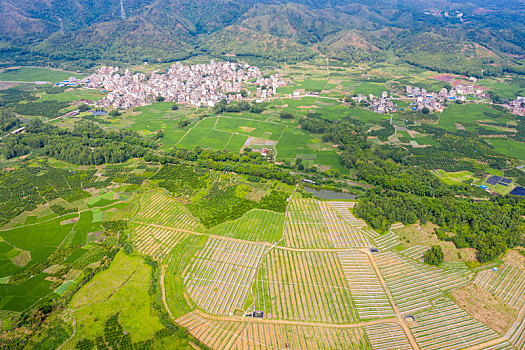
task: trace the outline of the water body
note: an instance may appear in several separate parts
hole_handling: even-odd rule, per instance
[[[354,200],[358,197],[357,196],[349,193],[332,191],[332,190],[321,189],[311,188],[313,187],[304,186],[304,190],[309,193],[311,193],[316,197],[322,199],[331,200],[335,199],[344,200]]]

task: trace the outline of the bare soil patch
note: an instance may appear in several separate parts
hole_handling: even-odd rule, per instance
[[[444,254],[444,261],[450,262],[465,261],[476,261],[476,253],[475,249],[469,248],[457,249],[452,242],[447,242],[439,241],[433,231],[437,226],[431,223],[428,223],[423,225],[413,224],[401,228],[392,230],[398,234],[400,241],[405,249],[417,245],[421,245],[430,247],[434,245],[439,245],[442,247]]]
[[[28,264],[31,260],[31,256],[29,251],[22,250],[19,254],[12,258],[12,260],[13,264],[18,265],[16,266],[22,267]]]
[[[472,284],[470,284],[454,290],[450,293],[456,303],[466,311],[474,318],[482,322],[498,332],[503,334],[512,326],[518,314],[516,310],[511,308],[502,300],[494,296],[488,292]]]
[[[242,126],[240,127],[239,128],[239,129],[245,132],[252,132],[256,129],[252,127],[246,127]]]

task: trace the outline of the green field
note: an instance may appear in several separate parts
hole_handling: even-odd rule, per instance
[[[488,141],[494,148],[499,153],[525,161],[525,143],[518,142],[510,139],[506,139],[500,138],[502,139],[492,139]]]
[[[60,81],[68,79],[72,76],[76,77],[77,79],[81,79],[85,77],[84,75],[77,73],[38,67],[19,67],[21,68],[10,69],[6,69],[0,73],[0,81],[17,81],[24,82],[47,81],[54,83]]]
[[[284,221],[284,214],[263,210],[255,209],[248,212],[238,219],[233,221],[229,221],[216,226],[209,230],[211,234],[236,238],[252,241],[259,241],[274,242],[279,241],[282,237],[282,233]]]
[[[118,320],[126,332],[130,334],[131,340],[134,343],[155,338],[157,332],[165,328],[153,310],[153,295],[149,294],[151,272],[152,268],[145,263],[140,256],[128,256],[120,251],[115,257],[109,269],[98,274],[76,294],[70,302],[69,307],[75,310],[73,314],[77,323],[77,331],[74,337],[66,343],[65,349],[72,349],[76,347],[77,342],[83,339],[95,340],[96,337],[104,334],[104,322],[114,315],[118,313]],[[186,348],[186,342],[175,337],[170,337],[173,346],[177,345]]]
[[[501,122],[506,120],[511,121],[515,119],[513,116],[505,113],[501,114],[501,117],[496,119],[489,116],[492,114],[500,115],[500,112],[496,111],[486,104],[452,104],[444,110],[444,112],[439,115],[439,121],[438,126],[448,131],[455,132],[457,131],[456,122],[464,126],[467,131],[474,131],[478,125],[477,120],[489,120]]]
[[[60,93],[54,93],[50,94],[44,93],[40,94],[39,102],[47,101],[70,102],[79,100],[84,99],[95,101],[99,100],[105,96],[106,94],[96,90],[88,89],[76,88],[72,88]]]

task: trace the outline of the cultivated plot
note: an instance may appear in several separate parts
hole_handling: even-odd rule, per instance
[[[338,252],[337,254],[340,261],[356,307],[360,318],[367,319],[381,317],[395,317],[394,311],[374,269],[367,255],[358,251],[351,252]]]
[[[424,265],[400,256],[392,252],[385,252],[374,255],[386,283],[402,313],[408,314],[431,307],[429,300],[469,281],[468,272],[462,271],[445,270]]]
[[[445,296],[432,301],[432,309],[421,312],[415,315],[417,323],[412,327],[412,331],[421,349],[461,349],[484,343],[490,340],[500,338],[499,334],[484,324],[474,319],[466,312]]]
[[[430,249],[429,247],[420,245],[415,245],[415,246],[402,250],[400,253],[414,260],[418,261],[423,262],[423,257],[426,251]]]
[[[509,306],[520,311],[520,315],[514,324],[507,332],[506,337],[513,345],[520,349],[525,348],[525,323],[524,319],[525,303],[525,272],[523,266],[515,256],[518,253],[510,252],[507,256],[503,265],[495,272],[493,269],[480,271],[474,280],[474,282],[477,286],[504,300]]]
[[[278,324],[254,322],[223,321],[211,320],[194,313],[190,313],[176,320],[179,324],[188,329],[190,333],[208,346],[215,349],[352,349],[371,349],[361,328],[342,328],[298,325],[290,324]]]
[[[374,238],[374,242],[376,243],[377,247],[383,251],[392,249],[399,245],[399,243],[398,236],[394,233],[392,231],[388,231],[388,232],[382,235],[379,235]]]
[[[160,192],[149,192],[140,197],[140,207],[139,211],[135,217],[135,220],[139,222],[171,227],[181,229],[199,231],[202,229],[200,224],[194,220],[194,219],[188,211],[182,204]]]
[[[245,214],[239,219],[223,223],[212,228],[209,233],[216,235],[242,239],[250,241],[256,241],[275,242],[280,240],[282,236],[284,220],[285,214],[265,210],[255,209]]]
[[[187,234],[181,231],[145,225],[137,225],[135,229],[134,228],[135,234],[133,239],[133,243],[139,253],[151,256],[155,259],[162,260],[171,249],[179,242],[187,236]]]
[[[330,201],[332,202],[328,202],[328,205],[340,215],[346,222],[355,227],[360,228],[367,226],[366,222],[364,220],[356,218],[351,212],[350,209],[354,207],[356,203],[354,202],[334,202]]]
[[[267,248],[263,245],[210,238],[203,249],[187,268],[183,276],[184,284],[188,293],[200,308],[210,313],[222,315],[230,314],[236,309],[243,309],[247,297],[250,292],[257,273],[257,268]]]
[[[412,349],[402,329],[399,325],[392,323],[382,324],[364,327],[367,337],[373,350],[405,350]]]
[[[263,310],[268,318],[320,322],[330,322],[341,323],[350,322],[357,319],[356,311],[352,303],[351,295],[341,266],[335,253],[307,252],[294,252],[285,250],[273,249],[263,260],[255,288],[255,307],[259,310]]]
[[[284,229],[285,245],[292,247],[305,248],[339,248],[364,247],[369,245],[369,241],[360,231],[346,223],[327,203],[318,201],[313,199],[296,199],[291,201],[287,211]]]

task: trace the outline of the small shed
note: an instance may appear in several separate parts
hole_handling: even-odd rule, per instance
[[[253,312],[253,317],[258,318],[263,318],[264,316],[264,312],[259,310],[257,310]]]

